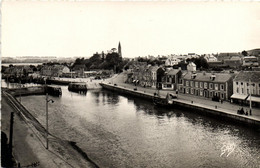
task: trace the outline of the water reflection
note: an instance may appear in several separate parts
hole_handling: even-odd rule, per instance
[[[100,96],[102,96],[102,102],[105,103],[105,102],[109,104],[116,105],[119,103],[120,99],[119,100],[119,95],[112,92],[104,92],[96,91],[92,91],[91,93],[94,97],[95,95],[97,105],[99,104],[100,100]]]
[[[86,96],[87,95],[87,91],[70,91],[68,92],[73,92],[83,96]]]

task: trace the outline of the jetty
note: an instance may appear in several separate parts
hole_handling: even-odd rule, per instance
[[[30,87],[13,88],[9,88],[11,89],[4,88],[0,88],[3,90],[15,97],[18,96],[23,96],[38,95],[42,95],[46,93],[46,91],[45,86],[32,86]]]

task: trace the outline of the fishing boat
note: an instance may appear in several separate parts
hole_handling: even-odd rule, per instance
[[[69,91],[80,92],[86,92],[87,90],[87,84],[84,82],[80,82],[78,83],[69,83],[68,88]]]
[[[56,96],[58,97],[62,95],[62,92],[61,87],[55,86],[51,86],[47,85],[46,87],[46,91],[49,95]]]
[[[168,106],[172,106],[174,105],[173,100],[174,99],[178,98],[176,97],[178,96],[168,93],[167,94],[165,98],[160,97],[160,95],[156,94],[154,95],[153,99],[153,103],[157,106],[163,106],[167,107]]]

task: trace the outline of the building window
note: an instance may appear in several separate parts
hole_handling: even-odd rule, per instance
[[[213,97],[213,92],[209,92],[209,96],[212,97]]]
[[[237,86],[237,93],[239,93],[239,88]]]
[[[195,87],[199,88],[198,87],[198,82],[195,82]]]
[[[241,82],[241,85],[243,85],[243,82]]]
[[[190,86],[193,87],[193,81],[190,81]]]
[[[224,90],[224,84],[221,84],[220,86],[220,90]]]
[[[189,81],[186,81],[186,86],[189,86]]]
[[[207,89],[207,82],[204,82],[204,89]]]
[[[200,82],[200,88],[203,88],[203,82]]]
[[[189,94],[189,88],[187,88],[186,91],[187,94]]]
[[[218,84],[215,84],[215,90],[218,90]]]
[[[203,90],[200,90],[200,96],[203,96]]]
[[[242,93],[243,95],[244,93],[244,89],[243,87],[241,91]]]
[[[172,88],[172,85],[171,84],[167,84],[167,88]]]
[[[238,85],[238,82],[236,82],[236,85]]]
[[[224,93],[221,93],[221,99],[224,99]]]
[[[194,90],[195,89],[191,88],[191,94],[194,94]]]
[[[210,90],[211,89],[213,89],[213,84],[211,82],[209,85]]]

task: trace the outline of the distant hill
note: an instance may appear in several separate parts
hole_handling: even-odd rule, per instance
[[[247,53],[248,51],[248,55],[260,56],[260,48],[256,49],[248,50]]]
[[[1,59],[2,63],[38,63],[55,62],[66,62],[70,63],[75,61],[75,58],[73,57],[46,57],[42,56],[44,57],[37,56],[33,57],[34,56],[23,56],[21,57],[2,57]]]

